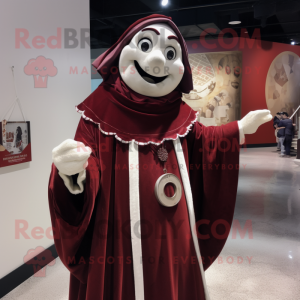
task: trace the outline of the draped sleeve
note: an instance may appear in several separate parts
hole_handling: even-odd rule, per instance
[[[236,199],[239,169],[239,128],[237,122],[233,122],[220,126],[211,126],[207,127],[197,122],[190,133],[187,138],[188,157],[185,158],[189,163],[189,172],[194,204],[197,231],[201,254],[203,261],[204,269],[207,269],[219,255],[228,237],[233,218],[234,210]]]
[[[54,236],[54,242],[59,256],[63,263],[74,276],[83,283],[86,283],[88,265],[78,263],[81,257],[88,258],[91,244],[89,241],[93,230],[94,216],[94,209],[99,192],[100,172],[100,163],[98,143],[98,129],[96,125],[81,118],[78,126],[74,140],[81,142],[92,149],[92,153],[88,160],[88,165],[86,169],[86,179],[84,191],[82,193],[75,195],[69,192],[58,172],[57,169],[53,163],[49,183],[48,194],[50,213]]]

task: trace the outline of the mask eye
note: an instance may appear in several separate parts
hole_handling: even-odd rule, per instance
[[[174,48],[170,46],[171,47],[167,47],[165,50],[165,56],[168,60],[172,60],[175,59],[176,55],[176,52]]]
[[[144,38],[140,40],[138,44],[138,48],[142,51],[147,53],[151,51],[153,46],[152,47],[152,43],[150,39]]]

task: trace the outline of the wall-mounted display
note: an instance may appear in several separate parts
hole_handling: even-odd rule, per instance
[[[198,120],[205,125],[213,125],[218,126],[240,119],[241,86],[242,80],[242,52],[238,51],[228,51],[226,52],[203,53],[189,54],[189,60],[192,72],[194,89],[188,94],[183,94],[183,100],[195,110],[199,112]]]
[[[0,138],[0,167],[4,167],[17,164],[31,161],[31,150],[30,127],[30,121],[24,122],[25,121],[15,122],[8,122],[4,119],[0,124],[1,135]]]
[[[277,112],[284,111],[291,115],[297,108],[300,104],[300,86],[299,84],[300,80],[300,76],[299,72],[297,72],[300,66],[300,60],[299,56],[295,53],[290,51],[284,51],[274,58],[271,64],[267,75],[265,89],[266,101],[268,109],[271,111],[272,115],[276,115]]]

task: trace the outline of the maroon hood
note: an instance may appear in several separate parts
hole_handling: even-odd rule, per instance
[[[165,23],[171,27],[174,31],[178,37],[182,50],[182,60],[185,69],[183,77],[181,81],[176,89],[182,93],[189,93],[193,88],[192,76],[190,66],[188,59],[188,53],[186,44],[179,30],[170,17],[158,14],[154,14],[138,20],[130,26],[128,28],[121,36],[115,44],[97,58],[92,64],[97,70],[102,77],[104,82],[109,81],[113,77],[113,81],[117,80],[115,79],[116,75],[118,68],[119,57],[122,50],[131,40],[135,34],[141,30],[149,25],[159,23]]]

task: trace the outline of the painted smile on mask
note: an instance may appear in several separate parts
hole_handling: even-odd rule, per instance
[[[135,59],[134,61],[135,67],[139,74],[143,79],[149,83],[154,84],[160,83],[161,82],[165,80],[168,76],[157,77],[149,74],[142,69],[139,64]]]

